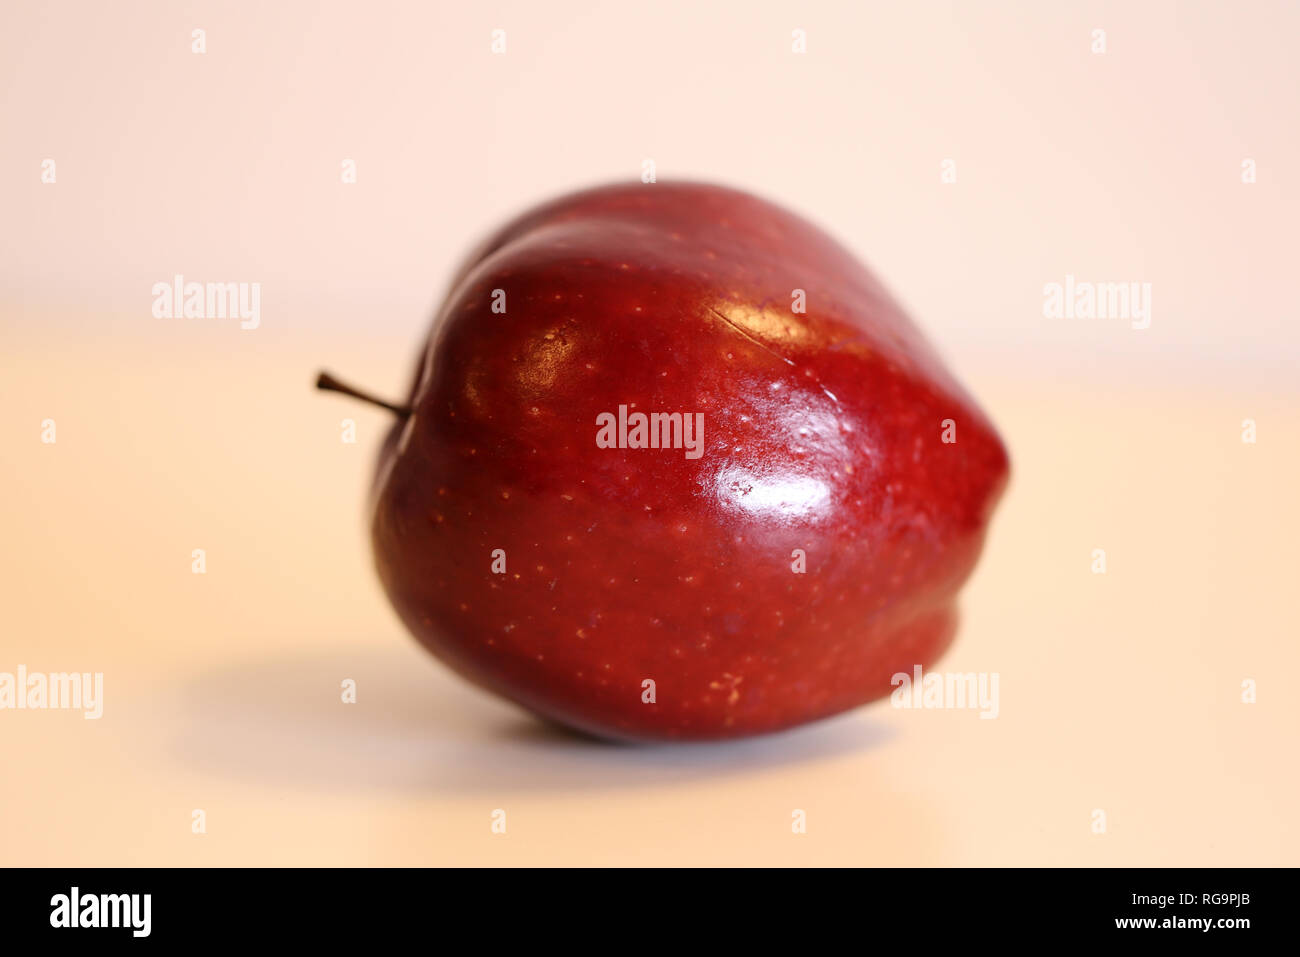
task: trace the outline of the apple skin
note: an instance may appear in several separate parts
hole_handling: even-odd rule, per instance
[[[409,400],[413,411],[385,442],[373,498],[373,541],[379,575],[402,621],[433,654],[468,679],[547,718],[598,737],[642,741],[726,738],[776,731],[848,710],[890,693],[892,675],[932,664],[954,637],[956,594],[977,560],[992,511],[1008,480],[1008,456],[994,429],[876,279],[848,251],[810,223],[757,197],[709,184],[608,185],[537,207],[504,227],[463,266],[434,324]],[[704,413],[704,452],[692,460],[680,449],[598,448],[597,417],[624,404],[643,412]],[[806,292],[806,315],[791,310],[796,288]],[[504,315],[491,309],[495,289],[506,292]],[[496,548],[505,551],[505,574],[491,570]],[[946,419],[955,427],[955,442],[942,442]],[[805,554],[806,572],[795,572],[798,548]]]

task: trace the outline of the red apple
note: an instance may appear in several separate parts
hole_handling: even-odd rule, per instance
[[[438,316],[407,404],[382,454],[373,505],[373,541],[380,578],[403,621],[433,654],[470,680],[557,722],[603,737],[645,740],[723,738],[779,730],[851,709],[890,692],[892,675],[932,664],[954,636],[956,593],[978,559],[989,517],[1007,481],[1008,457],[994,429],[877,280],[843,247],[807,221],[745,193],[708,184],[613,185],[567,196],[530,211],[501,229],[459,273]],[[654,419],[656,447],[635,447],[648,438],[636,414],[682,415],[682,420]]]

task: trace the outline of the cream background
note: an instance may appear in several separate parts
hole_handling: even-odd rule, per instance
[[[1290,4],[372,4],[7,3],[0,15],[0,528],[0,669],[104,671],[106,715],[0,711],[0,864],[392,863],[1299,864],[1295,591],[1300,524],[1295,299],[1297,8]],[[965,627],[942,668],[1001,674],[1001,716],[891,710],[887,703],[776,739],[676,749],[621,749],[559,736],[447,675],[402,632],[371,574],[361,506],[385,416],[308,389],[322,364],[382,391],[399,392],[448,272],[477,236],[522,205],[574,185],[636,176],[648,156],[664,181],[683,175],[746,186],[808,214],[855,247],[899,295],[993,416],[1011,447],[1016,474],[964,603]],[[150,286],[178,271],[193,279],[262,282],[262,327],[152,318]],[[1092,280],[1153,282],[1153,327],[1043,319],[1040,288],[1069,274]],[[809,54],[789,54],[791,28],[809,30]],[[342,678],[359,681],[358,705],[337,703]],[[1088,54],[1091,28],[1107,29],[1109,53]],[[491,28],[507,29],[508,54],[488,53]],[[357,159],[359,183],[339,185],[341,159]],[[338,441],[342,417],[358,420],[358,445]],[[809,812],[809,834],[790,834],[791,808]],[[208,549],[208,575],[189,574],[194,547]],[[1089,574],[1094,547],[1108,550],[1108,575]],[[492,809],[507,809],[508,835],[489,834]],[[1258,160],[1259,183],[1239,183],[1242,158]],[[1258,680],[1259,703],[1240,704],[1241,679]],[[958,183],[939,184],[941,159],[957,160]],[[207,29],[207,54],[188,52],[193,27]],[[1108,834],[1089,832],[1092,808],[1108,811]],[[1240,443],[1245,417],[1259,422],[1259,444]],[[58,444],[39,443],[45,417],[58,421]],[[207,811],[208,834],[190,833],[191,809]],[[58,184],[39,183],[44,158],[57,160]]]

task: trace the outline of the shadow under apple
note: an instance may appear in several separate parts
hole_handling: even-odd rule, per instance
[[[180,691],[181,733],[175,741],[175,759],[200,771],[317,791],[495,792],[504,789],[646,788],[685,780],[806,765],[873,749],[894,732],[854,712],[784,733],[729,742],[628,746],[586,737],[537,718],[464,683],[414,647],[383,650],[359,645],[356,651],[298,658],[278,657],[197,676]],[[343,680],[356,681],[356,703],[343,702]]]

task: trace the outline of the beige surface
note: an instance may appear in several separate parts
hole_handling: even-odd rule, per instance
[[[6,540],[1,569],[0,668],[104,671],[105,713],[98,722],[67,712],[0,712],[0,861],[13,864],[464,863],[1298,864],[1296,738],[1300,714],[1290,682],[1300,666],[1293,613],[1300,515],[1294,488],[1300,432],[1295,400],[1246,392],[1078,389],[993,375],[968,377],[1011,440],[1016,478],[966,602],[965,628],[943,668],[1001,674],[1001,716],[991,721],[958,711],[900,712],[883,703],[824,725],[763,741],[670,749],[626,749],[558,736],[447,675],[404,635],[371,575],[360,505],[384,417],[307,388],[320,356],[344,357],[355,376],[382,384],[406,366],[407,349],[390,341],[365,349],[337,335],[308,345],[210,330],[180,334],[143,354],[108,337],[54,337],[55,321],[36,337],[15,337],[5,369],[0,508]],[[1249,414],[1261,423],[1258,445],[1241,444],[1238,421]],[[361,442],[346,446],[338,436],[341,416],[357,418]],[[39,443],[39,421],[57,418],[58,444]],[[208,574],[190,574],[190,550],[207,549]],[[1240,681],[1257,679],[1259,703],[1240,704]],[[358,704],[339,702],[340,680],[357,679]],[[808,834],[790,834],[791,809],[808,811]],[[1109,573],[1090,573],[1092,548],[1107,549]],[[1108,834],[1090,833],[1092,809],[1107,810]],[[507,835],[489,833],[493,809],[507,810]],[[207,811],[207,834],[191,834],[192,809]]]
[[[105,715],[0,711],[0,863],[867,863],[1300,864],[1296,601],[1300,538],[1300,326],[1295,317],[1300,7],[1292,3],[979,3],[587,2],[414,3],[5,0],[0,16],[0,667],[105,672]],[[822,223],[862,255],[906,304],[992,414],[1014,451],[1014,480],[965,603],[965,626],[943,668],[1000,673],[1001,715],[892,711],[887,704],[775,740],[677,750],[623,750],[557,736],[445,674],[403,633],[373,579],[362,511],[383,415],[308,389],[320,365],[394,395],[405,384],[441,282],[472,243],[504,217],[565,188],[638,177],[648,157],[661,178],[708,178],[755,190]],[[262,324],[152,318],[152,285],[179,272],[194,281],[262,283]],[[1070,275],[1094,282],[1152,282],[1152,324],[1044,319],[1041,289]],[[344,415],[359,422],[359,444],[339,442]],[[360,683],[355,707],[338,702],[343,678]],[[1241,419],[1258,420],[1258,444],[1240,443]],[[808,834],[790,834],[791,809],[808,811]],[[507,809],[508,834],[489,834],[494,808]],[[190,574],[193,548],[207,549],[208,574]],[[57,420],[58,444],[40,444],[42,419]],[[1108,574],[1090,573],[1092,549],[1107,549]],[[490,53],[491,29],[507,30],[507,54]],[[807,30],[808,54],[790,53],[792,29]],[[1258,681],[1258,704],[1239,702],[1244,678]],[[193,809],[207,811],[207,834],[190,833]],[[1109,813],[1104,837],[1089,830],[1095,808]],[[1092,30],[1107,31],[1107,53],[1091,54]],[[191,53],[193,29],[207,30],[207,53]],[[342,160],[357,161],[357,183],[340,182]],[[1257,162],[1258,182],[1241,182],[1243,159]],[[956,183],[940,182],[942,160],[956,162]]]

